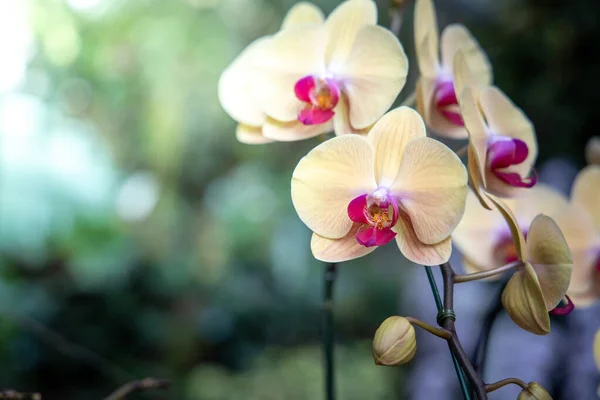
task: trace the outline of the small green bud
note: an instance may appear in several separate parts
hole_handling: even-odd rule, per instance
[[[400,365],[409,362],[414,357],[416,350],[416,339],[414,327],[406,318],[398,316],[392,316],[385,320],[376,331],[373,343],[373,354],[375,363],[379,365],[392,366]]]
[[[548,392],[537,382],[530,382],[527,389],[524,389],[518,396],[517,400],[552,400],[552,398]]]

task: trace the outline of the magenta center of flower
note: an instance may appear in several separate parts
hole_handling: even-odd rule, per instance
[[[391,228],[397,223],[399,212],[397,199],[389,194],[386,188],[381,188],[370,194],[364,194],[352,200],[349,204],[347,210],[349,218],[356,223],[360,225],[357,231],[356,236],[357,241],[362,245],[367,247],[384,245],[389,242],[397,235]]]
[[[560,303],[559,305],[550,311],[550,314],[558,316],[563,316],[568,314],[572,312],[575,308],[574,304],[567,294],[566,296],[565,294],[565,300]]]
[[[499,239],[494,247],[494,259],[500,264],[506,264],[518,261],[518,256],[515,244],[512,236],[508,235]],[[525,238],[526,236],[526,232],[524,232]]]
[[[533,176],[523,178],[517,172],[508,172],[506,168],[523,163],[527,158],[529,150],[526,143],[519,139],[505,137],[495,136],[488,142],[487,153],[488,166],[494,175],[499,179],[512,186],[529,188],[535,185],[537,181],[537,175],[533,169]]]
[[[461,116],[457,98],[452,80],[442,80],[437,83],[434,92],[434,103],[437,110],[442,115],[451,123],[458,126],[465,126]]]
[[[339,101],[340,91],[336,82],[331,79],[326,79],[316,78],[312,76],[306,76],[297,82],[294,89],[297,98],[307,104],[298,112],[298,120],[302,123],[306,125],[320,124],[329,121],[335,114],[333,110]]]

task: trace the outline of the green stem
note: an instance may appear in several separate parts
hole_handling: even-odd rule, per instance
[[[457,359],[451,350],[452,361],[454,365],[463,395],[465,400],[471,400],[470,391],[468,387],[463,371],[459,364]],[[430,266],[425,266],[426,271],[427,275],[432,291],[436,304],[438,312],[441,312],[443,309],[443,305],[435,279],[432,271]]]
[[[324,270],[323,313],[323,334],[322,338],[325,367],[325,392],[327,400],[335,400],[334,363],[334,346],[333,323],[333,287],[336,277],[337,263],[328,263]]]

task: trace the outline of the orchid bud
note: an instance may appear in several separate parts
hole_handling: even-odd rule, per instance
[[[548,392],[537,382],[529,382],[527,389],[524,389],[518,396],[517,400],[552,400],[552,398]]]
[[[373,343],[373,354],[375,363],[379,365],[392,366],[400,365],[409,362],[414,357],[416,350],[416,340],[414,327],[406,318],[398,316],[392,316],[385,320],[376,331]]]
[[[596,164],[600,165],[600,137],[592,137],[588,142],[586,146],[585,152],[585,156],[587,163],[591,165]]]

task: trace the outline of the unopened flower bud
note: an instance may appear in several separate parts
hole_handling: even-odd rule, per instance
[[[585,155],[587,163],[591,165],[594,164],[600,165],[600,137],[592,137],[588,142],[586,146]]]
[[[400,365],[409,362],[414,357],[416,350],[416,340],[414,327],[406,318],[398,316],[392,316],[385,320],[376,331],[373,343],[373,355],[376,364],[380,365],[391,366]]]
[[[552,400],[552,398],[548,392],[539,383],[535,382],[529,382],[527,389],[524,389],[519,395],[517,400]]]

